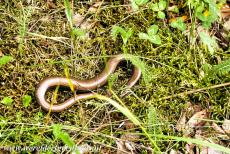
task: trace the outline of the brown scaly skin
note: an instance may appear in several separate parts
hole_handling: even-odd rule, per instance
[[[54,112],[60,112],[76,103],[78,101],[84,99],[89,99],[96,93],[88,92],[90,93],[79,94],[67,100],[63,103],[56,105],[56,104],[51,106],[51,104],[46,101],[45,96],[47,90],[51,87],[56,86],[60,86],[69,87],[70,83],[73,85],[73,88],[82,91],[90,91],[95,89],[103,85],[107,82],[109,76],[115,71],[117,66],[120,62],[125,60],[125,59],[124,55],[120,54],[113,57],[109,59],[109,60],[106,64],[105,69],[97,76],[91,79],[85,80],[80,80],[71,78],[61,77],[50,77],[45,79],[41,81],[37,87],[35,96],[36,96],[38,102],[44,110]],[[129,81],[128,82],[127,86],[130,88],[138,81],[141,75],[141,71],[138,67],[134,66],[133,74]]]

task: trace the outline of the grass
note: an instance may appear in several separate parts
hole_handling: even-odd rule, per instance
[[[209,146],[226,152],[230,150],[223,144],[219,145],[196,139],[185,138],[173,129],[182,111],[188,101],[201,105],[203,109],[210,108],[211,120],[220,121],[230,118],[229,97],[229,86],[224,84],[230,81],[229,73],[218,75],[211,79],[205,79],[202,74],[204,61],[216,68],[217,60],[225,61],[230,58],[226,51],[220,49],[212,55],[200,44],[196,44],[191,48],[186,37],[178,30],[173,28],[163,20],[157,19],[150,10],[140,8],[137,12],[128,14],[124,5],[119,1],[109,3],[99,12],[86,16],[98,21],[95,27],[89,30],[91,38],[86,41],[72,38],[71,34],[74,24],[70,21],[71,11],[86,14],[89,7],[89,2],[74,2],[72,7],[72,2],[57,0],[53,9],[46,1],[38,0],[30,3],[24,2],[19,3],[15,0],[9,1],[0,2],[0,51],[6,56],[12,56],[0,68],[0,101],[7,97],[12,99],[11,105],[1,104],[0,125],[0,147],[8,147],[19,146],[23,147],[48,145],[49,146],[65,146],[62,136],[53,135],[53,124],[62,124],[62,132],[66,140],[69,141],[68,137],[75,143],[79,145],[86,143],[92,146],[94,150],[113,152],[117,150],[115,141],[123,134],[131,132],[142,135],[139,141],[144,147],[142,153],[146,153],[149,146],[156,151],[168,151],[172,148],[184,151],[183,145],[187,142]],[[98,88],[96,98],[80,102],[72,107],[60,113],[49,113],[43,111],[37,103],[34,95],[36,86],[44,77],[55,76],[63,76],[68,75],[82,80],[91,78],[100,73],[104,67],[104,63],[110,56],[123,52],[123,42],[120,34],[115,41],[111,36],[111,30],[113,26],[118,26],[132,29],[134,33],[125,44],[125,51],[147,64],[148,81],[144,77],[131,89],[129,95],[120,97],[124,92],[124,86],[129,77],[124,69],[117,69],[118,76],[111,87],[106,86]],[[157,34],[161,39],[161,45],[156,45],[146,40],[140,40],[138,34],[147,30],[153,24],[159,27]],[[58,95],[59,102],[74,95],[70,90],[63,89]],[[118,129],[119,125],[129,119],[135,124],[133,129],[129,130]],[[28,95],[33,99],[26,107],[23,101],[23,97]],[[106,89],[112,90],[113,94],[110,98],[106,97]],[[217,134],[212,131],[205,138],[212,138]],[[52,100],[52,91],[48,95],[48,99]],[[152,115],[158,119],[151,119]],[[152,130],[148,128],[153,124]],[[216,137],[214,139],[219,141],[220,139]],[[145,68],[144,64],[139,67]],[[131,64],[126,64],[130,68]],[[186,91],[189,95],[184,95]]]

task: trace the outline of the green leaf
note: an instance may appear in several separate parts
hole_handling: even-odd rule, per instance
[[[117,26],[113,26],[111,30],[111,35],[113,40],[116,40],[117,36],[118,35],[121,28],[122,27]]]
[[[3,104],[8,106],[12,105],[13,101],[13,99],[9,97],[4,97],[1,102]]]
[[[144,33],[140,33],[138,34],[140,39],[143,39],[148,40],[149,38],[148,34]]]
[[[205,77],[208,78],[215,79],[217,75],[222,76],[223,76],[229,73],[230,71],[230,57],[229,59],[224,61],[217,65],[211,66],[213,65],[208,64],[204,64],[202,67],[202,68],[205,73]]]
[[[204,21],[203,20],[202,25],[205,29],[209,29],[211,26],[212,22],[208,21]]]
[[[200,33],[199,34],[199,35],[201,39],[201,40],[204,44],[208,46],[208,49],[211,55],[215,54],[214,53],[214,50],[218,48],[218,44],[217,44],[215,39],[210,37],[209,35],[203,32],[202,32]]]
[[[170,23],[170,26],[174,28],[176,28],[182,31],[185,31],[186,29],[186,24],[184,23],[182,18],[177,18],[177,20]]]
[[[137,67],[141,70],[142,74],[145,84],[149,84],[152,79],[152,75],[150,70],[150,66],[149,68],[148,65],[138,57],[130,54],[124,54],[124,56],[126,60],[130,60],[131,61],[133,65]]]
[[[155,128],[157,125],[157,119],[156,121],[157,116],[155,108],[152,106],[150,106],[148,110],[148,122],[147,120],[148,128],[147,126],[148,131],[152,134],[156,134],[155,129]]]
[[[158,30],[158,26],[157,25],[153,25],[149,27],[147,31],[148,34],[144,33],[139,33],[139,37],[140,39],[144,39],[148,40],[153,43],[156,44],[161,44],[161,40],[159,36],[157,35],[156,35]]]
[[[86,38],[86,34],[85,30],[78,28],[73,28],[71,31],[71,37],[77,37],[81,39],[85,39]]]
[[[204,0],[205,3],[201,2],[196,8],[195,10],[195,14],[202,22],[203,27],[208,29],[209,28],[210,28],[212,23],[217,20],[220,15],[220,11],[217,4],[212,0]]]
[[[132,35],[133,34],[133,30],[130,28],[127,32],[121,33],[122,39],[123,39],[123,43],[126,44],[128,40]]]
[[[158,14],[158,18],[163,19],[165,19],[165,13],[161,11],[159,11]]]
[[[213,66],[207,63],[206,63],[202,65],[202,69],[206,75],[207,74],[210,72],[210,71],[212,67]]]
[[[113,40],[117,40],[116,39],[118,35],[119,34],[120,34],[123,40],[123,43],[126,44],[128,40],[132,35],[133,34],[133,30],[130,28],[127,32],[121,27],[117,26],[113,26],[111,32],[111,33]]]
[[[162,0],[160,2],[159,0],[158,7],[160,11],[161,11],[165,9],[167,4],[166,1]]]
[[[148,109],[148,114],[147,125],[148,125],[147,129],[150,134],[163,134],[161,130],[161,126],[160,128],[161,124],[159,118],[158,118],[156,109],[151,105]],[[154,137],[155,140],[158,138]]]
[[[155,35],[156,34],[158,30],[158,26],[157,25],[153,25],[149,27],[147,31],[148,35],[151,36]]]
[[[217,4],[215,4],[217,3],[212,0],[204,0],[207,4],[208,2],[209,10],[209,11],[213,17],[217,19],[216,16],[217,18],[220,13],[220,11]]]
[[[138,6],[146,4],[149,0],[135,0],[135,2]]]
[[[75,144],[74,142],[70,137],[68,133],[62,131],[62,125],[58,124],[54,124],[56,125],[53,125],[53,133],[55,137],[56,138],[62,140],[66,146],[67,145],[70,149],[73,149],[74,147],[74,152],[76,149],[76,153],[79,154],[80,154],[79,150],[75,148]]]
[[[0,58],[0,68],[4,65],[11,61],[12,59],[13,61],[13,57],[9,56],[4,56]]]
[[[28,106],[30,106],[30,101],[31,103],[32,97],[29,95],[24,95],[22,99],[23,105],[26,109]]]
[[[149,39],[151,43],[152,41],[152,43],[160,45],[161,44],[161,40],[159,36],[157,35],[153,35],[155,36],[151,36]]]
[[[212,66],[211,71],[212,74],[215,74],[224,75],[228,73],[229,73],[230,69],[230,59],[229,59],[225,61],[224,61],[217,65]]]
[[[157,3],[153,4],[151,4],[150,7],[154,12],[159,11],[159,8]]]
[[[204,8],[204,3],[202,3],[195,9],[195,13],[199,20],[200,19],[202,21],[207,21],[207,17],[203,15],[205,14],[203,14]]]

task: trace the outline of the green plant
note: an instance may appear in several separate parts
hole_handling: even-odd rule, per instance
[[[185,25],[184,21],[182,17],[177,18],[174,22],[173,20],[170,24],[171,27],[176,28],[182,31],[185,31],[186,29],[186,23]]]
[[[71,31],[71,37],[73,38],[77,37],[75,38],[78,38],[82,40],[86,38],[86,31],[80,28],[73,28]]]
[[[0,58],[0,68],[4,65],[11,61],[12,59],[13,61],[13,57],[9,56],[4,56]]]
[[[159,3],[155,3],[150,5],[150,8],[155,12],[157,12],[157,17],[161,19],[164,19],[165,17],[165,13],[162,11],[165,10],[167,4],[166,1],[162,0],[160,0]]]
[[[156,109],[152,106],[151,105],[148,109],[148,113],[147,126],[148,126],[147,129],[149,134],[162,134],[160,127],[159,123],[160,125],[160,123],[158,118]],[[154,137],[156,141],[156,139],[158,138]]]
[[[111,75],[108,80],[108,85],[109,89],[112,89],[112,87],[114,83],[118,78],[118,73],[115,73]]]
[[[139,57],[129,54],[124,54],[125,58],[126,59],[131,61],[133,65],[134,65],[140,69],[142,73],[142,76],[146,85],[150,83],[149,82],[152,80],[152,76],[147,64],[140,59]]]
[[[135,9],[135,11],[139,9],[139,6],[141,6],[149,2],[149,0],[131,0],[131,5],[133,9],[134,11]]]
[[[69,134],[63,131],[62,130],[62,125],[58,124],[54,124],[52,128],[53,128],[53,133],[56,139],[59,139],[63,141],[65,145],[66,145],[70,148],[72,152],[77,152],[75,153],[80,154],[79,150],[76,148],[74,141],[70,138]]]
[[[1,101],[1,103],[8,106],[12,105],[12,104],[14,100],[12,98],[8,97],[4,97]]]
[[[22,99],[23,105],[26,109],[28,106],[29,106],[32,99],[33,98],[29,95],[24,95]]]
[[[85,30],[84,30],[80,28],[75,28],[73,25],[73,12],[71,8],[71,4],[70,4],[69,0],[64,0],[65,12],[66,16],[70,26],[71,32],[70,31],[71,37],[72,39],[76,39],[74,38],[76,37],[80,39],[84,39],[86,38],[86,34]]]
[[[71,5],[69,1],[70,0],[64,0],[65,12],[67,19],[70,25],[71,29],[73,28],[73,22],[72,18],[73,14],[71,7]]]
[[[208,28],[211,26],[211,22],[212,23],[218,19],[219,10],[218,9],[216,5],[213,1],[205,1],[208,2],[208,9],[205,10],[204,5],[204,3],[201,3],[199,7],[196,8],[196,15],[202,22],[203,27]]]
[[[161,40],[159,36],[160,35],[157,35],[158,30],[158,26],[157,25],[153,25],[151,26],[147,29],[147,33],[139,33],[139,38],[142,39],[148,40],[153,43],[155,44],[159,44],[157,45],[161,44]]]
[[[212,56],[214,54],[214,50],[218,48],[218,45],[215,39],[215,38],[212,37],[212,39],[207,33],[203,32],[200,32],[199,34],[200,38],[203,43],[203,44],[207,46],[210,53]]]
[[[114,41],[115,39],[116,41],[117,36],[120,34],[122,38],[123,42],[123,44],[122,48],[124,53],[125,53],[127,52],[126,45],[128,41],[128,39],[132,36],[133,32],[132,28],[130,28],[127,30],[124,29],[124,28],[117,26],[113,26],[111,31],[111,35]]]
[[[204,64],[202,67],[205,73],[205,77],[208,78],[214,78],[218,75],[222,76],[227,74],[228,72],[229,74],[230,68],[230,59],[229,59],[225,61],[224,61],[217,65],[213,65],[213,66],[209,64]]]
[[[127,30],[124,29],[124,28],[117,26],[113,26],[111,32],[112,37],[115,41],[119,33],[121,35],[123,42],[124,45],[126,45],[129,38],[132,36],[133,32],[132,28],[130,28]]]
[[[220,13],[218,6],[215,2],[216,1],[210,0],[189,0],[187,3],[188,6],[194,10],[195,14],[195,15],[198,19],[202,21],[202,24],[204,28],[210,28],[211,24],[218,19],[218,16]]]

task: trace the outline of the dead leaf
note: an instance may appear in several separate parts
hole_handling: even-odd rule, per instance
[[[196,112],[189,120],[186,124],[185,127],[184,132],[183,132],[185,136],[191,136],[195,135],[196,131],[197,130],[205,124],[207,122],[203,119],[207,119],[209,116],[208,110],[206,109],[199,112]]]
[[[99,10],[103,3],[102,1],[94,3],[91,7],[90,5],[90,9],[89,7],[88,12],[93,13],[100,12],[100,10]]]
[[[87,20],[83,22],[80,26],[81,30],[82,29],[88,30],[94,27],[96,23],[96,21],[94,21],[87,19]]]
[[[174,6],[170,6],[166,9],[169,11],[174,11],[176,7],[177,8],[179,7],[176,5],[172,5]]]
[[[188,112],[182,111],[181,115],[176,125],[176,130],[179,131],[184,131],[186,122],[186,113]]]
[[[136,151],[136,147],[134,142],[138,141],[140,137],[140,136],[134,133],[127,133],[129,134],[124,134],[119,138],[121,139],[116,140],[116,142],[118,149],[117,154],[122,154],[126,152],[127,153],[131,154],[135,154],[137,153]]]
[[[116,139],[117,150],[117,154],[125,154],[123,153],[127,154],[131,154],[131,152],[128,152],[130,151],[126,148],[125,143],[125,142],[119,139],[117,141]]]
[[[186,152],[184,153],[189,154],[194,154],[194,150],[195,146],[194,144],[186,144],[185,146]]]
[[[198,129],[200,130],[196,130],[194,138],[196,139],[205,140],[206,140],[206,137],[204,132],[203,129]]]
[[[202,154],[224,154],[222,152],[212,149],[214,148],[206,147],[201,147],[200,152],[197,153]]]
[[[128,13],[132,13],[134,11],[131,6],[131,0],[124,0],[124,5],[127,5],[127,8],[126,6]]]
[[[134,145],[134,143],[129,141],[125,141],[125,147],[130,151],[132,152],[130,153],[136,153],[135,143]]]
[[[186,120],[187,118],[185,117],[191,116],[195,113],[201,111],[201,109],[200,105],[194,105],[190,102],[187,102],[185,106],[185,109],[183,109],[180,117],[176,125],[176,130],[181,131],[183,132],[186,126]]]
[[[228,4],[225,4],[221,9],[221,16],[223,19],[229,17],[230,15],[230,8]]]
[[[81,15],[77,13],[73,16],[73,23],[75,27],[80,27],[81,29],[88,30],[94,27],[97,21],[94,21],[89,19],[85,19],[85,16]]]
[[[92,151],[92,147],[91,146],[87,144],[85,144],[77,146],[79,153],[82,154],[90,153]]]
[[[140,139],[140,135],[133,133],[126,133],[128,134],[123,134],[121,137],[122,140],[127,140],[135,142],[138,141],[139,137]]]
[[[80,26],[83,22],[85,18],[84,16],[77,13],[73,16],[73,23],[76,27],[80,27]]]
[[[132,129],[136,128],[134,127],[136,126],[132,123],[134,122],[132,122],[128,120],[129,121],[125,121],[124,125],[127,130]]]
[[[230,17],[223,25],[224,29],[226,29],[226,31],[229,31],[230,29]]]
[[[214,122],[212,124],[212,128],[219,133],[224,134],[225,133],[223,129]]]
[[[209,113],[207,109],[206,109],[204,110],[203,110],[194,114],[189,120],[187,123],[188,127],[193,128],[202,126],[207,122],[203,120],[206,119],[209,117]]]
[[[192,106],[193,106],[191,102],[187,102],[185,106],[185,110],[184,108],[185,111],[189,112],[194,109],[193,108]]]
[[[49,9],[53,9],[57,7],[54,3],[53,0],[47,0],[47,4]]]
[[[0,57],[4,55],[3,54],[1,50],[0,51]]]
[[[230,134],[230,120],[226,119],[225,119],[222,125],[223,130],[227,133]]]
[[[201,106],[199,105],[195,105],[190,102],[187,102],[186,107],[185,105],[185,109],[187,113],[186,117],[187,116],[188,117],[189,115],[189,117],[193,115],[193,114],[202,110]]]

